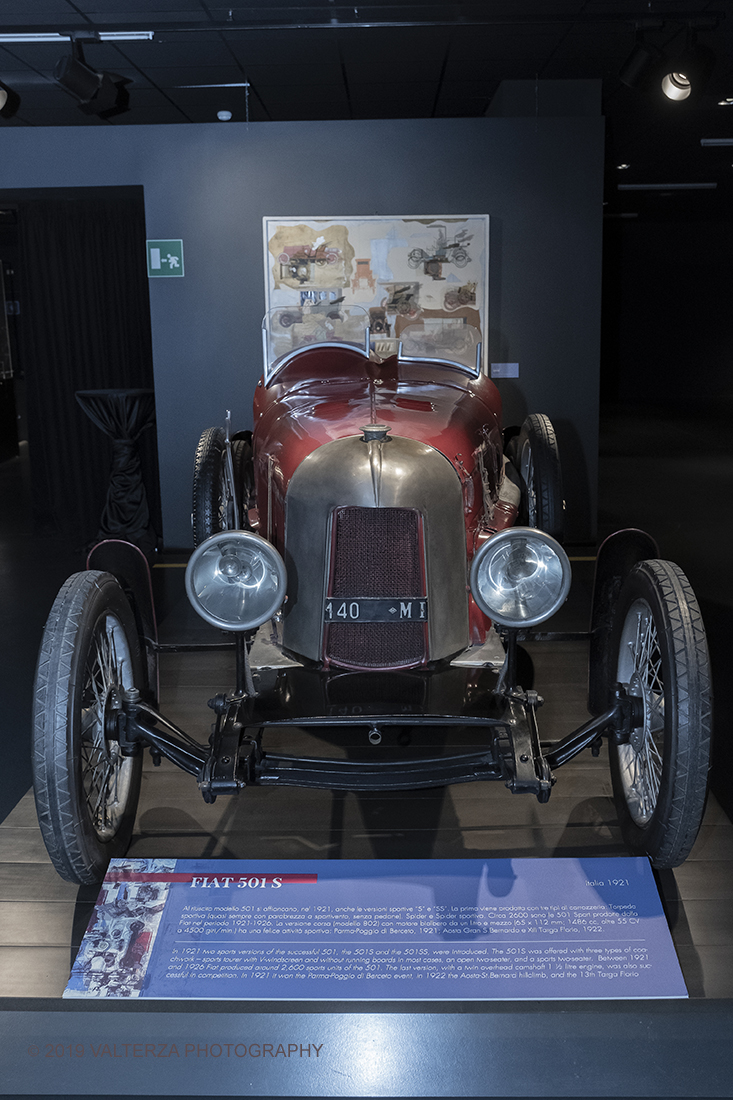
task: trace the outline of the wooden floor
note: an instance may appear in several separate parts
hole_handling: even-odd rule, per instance
[[[220,797],[214,805],[205,805],[192,778],[164,760],[158,769],[147,760],[131,854],[148,857],[335,859],[406,858],[490,858],[619,856],[624,854],[612,799],[606,747],[595,760],[588,750],[558,772],[558,780],[548,804],[540,805],[532,796],[513,796],[500,783],[477,783],[390,795],[336,793],[288,788],[254,788],[232,798]],[[36,820],[32,795],[28,793],[0,827],[0,989],[10,997],[59,997],[95,901],[96,889],[62,883],[47,858]],[[682,868],[659,875],[659,885],[691,998],[733,998],[733,824],[711,798],[697,845]],[[536,688],[548,699],[539,714],[541,737],[552,740],[585,720],[586,655],[584,642],[557,642],[531,646]],[[205,700],[232,683],[227,653],[166,655],[161,666],[161,697],[166,715],[204,741],[212,717]],[[340,756],[345,750],[303,730],[272,734],[271,749]]]

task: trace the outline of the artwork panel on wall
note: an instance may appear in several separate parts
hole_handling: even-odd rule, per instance
[[[361,315],[370,331],[371,346],[382,358],[398,352],[401,343],[403,356],[440,358],[473,369],[487,370],[484,334],[488,331],[488,289],[489,215],[350,217],[263,217],[266,302],[271,345],[292,349],[307,341],[328,339],[329,319],[337,319],[339,311]],[[478,347],[483,347],[479,364]]]

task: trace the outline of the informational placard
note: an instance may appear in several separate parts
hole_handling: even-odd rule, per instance
[[[651,870],[646,858],[593,859],[294,861],[113,860],[63,996],[285,1000],[483,1000],[646,998],[685,998],[687,993]]]

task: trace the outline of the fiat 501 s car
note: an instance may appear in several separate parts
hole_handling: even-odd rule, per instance
[[[336,312],[306,311],[286,325],[275,309],[263,321],[265,369],[255,391],[253,431],[233,431],[231,424],[204,430],[195,456],[193,492],[194,551],[186,568],[186,590],[192,606],[236,654],[231,690],[212,697],[212,731],[184,731],[164,716],[157,700],[157,639],[148,563],[136,546],[114,539],[93,548],[85,570],[67,579],[52,608],[40,649],[35,688],[33,764],[38,817],[50,856],[61,877],[84,884],[101,880],[109,859],[126,851],[134,824],[144,749],[190,773],[206,801],[258,785],[386,792],[492,779],[545,804],[564,763],[607,740],[620,826],[627,846],[662,868],[677,865],[690,852],[704,811],[711,735],[710,675],[704,630],[696,599],[681,569],[659,558],[653,538],[638,529],[616,532],[598,550],[589,633],[589,721],[555,742],[542,741],[537,716],[543,698],[520,676],[522,640],[553,637],[540,629],[567,598],[572,573],[563,542],[564,495],[555,433],[545,414],[531,414],[521,426],[502,429],[500,396],[484,369],[476,330],[463,322],[410,324],[389,340],[370,335],[365,311],[341,306]],[[324,743],[346,739],[360,751],[320,758],[277,753],[278,732],[293,726],[314,730]]]

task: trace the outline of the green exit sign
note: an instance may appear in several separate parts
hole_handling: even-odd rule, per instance
[[[176,240],[147,240],[147,260],[148,274],[149,278],[162,277],[184,277],[183,242],[180,238]]]

